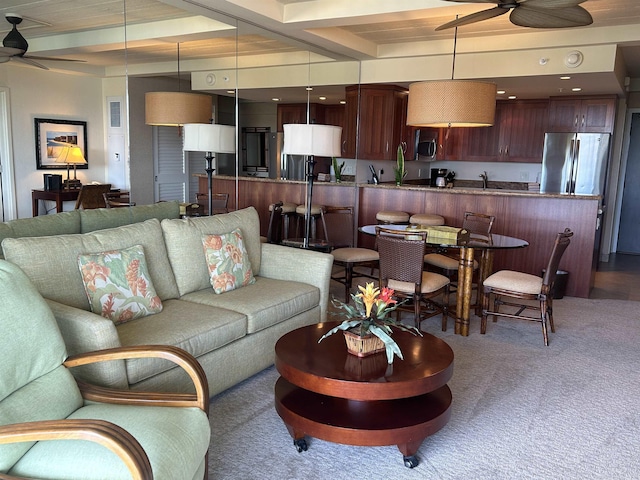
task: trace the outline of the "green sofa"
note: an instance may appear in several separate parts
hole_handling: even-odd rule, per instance
[[[253,207],[221,215],[182,219],[164,211],[153,218],[126,224],[121,211],[131,210],[127,218],[133,219],[136,206],[129,209],[96,209],[92,223],[83,219],[91,211],[79,212],[81,233],[70,233],[73,212],[56,214],[65,225],[52,234],[54,218],[48,219],[46,236],[4,236],[2,247],[4,257],[24,271],[53,310],[70,355],[111,347],[160,344],[180,347],[197,358],[207,374],[210,394],[214,395],[247,378],[272,364],[274,344],[281,335],[296,328],[325,320],[329,294],[329,284],[333,257],[327,254],[260,242],[258,213]],[[151,280],[163,305],[162,312],[117,325],[110,320],[91,312],[78,266],[78,255],[126,248],[135,245],[143,246]],[[77,369],[80,377],[105,386],[138,390],[173,391],[177,389],[190,391],[191,383],[177,368],[160,359],[133,359]],[[256,283],[222,294],[216,294],[211,287],[201,239],[203,234],[226,233],[240,227],[256,279]],[[114,222],[123,222],[113,228],[96,229],[98,216],[109,226]],[[35,235],[35,228],[26,229],[30,235]]]

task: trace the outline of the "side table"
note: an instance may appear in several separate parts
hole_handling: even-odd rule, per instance
[[[34,189],[32,192],[32,217],[38,216],[39,212],[39,200],[47,200],[56,202],[56,213],[63,212],[63,201],[77,201],[80,189],[72,190],[50,190]]]

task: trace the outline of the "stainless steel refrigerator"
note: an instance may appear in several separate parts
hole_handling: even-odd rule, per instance
[[[610,135],[595,133],[546,133],[545,140],[540,190],[543,193],[557,193],[602,195],[604,192],[609,152]]]

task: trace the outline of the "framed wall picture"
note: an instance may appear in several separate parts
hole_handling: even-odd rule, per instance
[[[85,159],[88,163],[87,135],[87,122],[82,121],[47,119],[35,118],[36,159],[37,165],[37,169],[62,169],[66,168],[66,164],[57,162],[57,158],[65,147],[72,145],[80,148]],[[77,169],[87,169],[89,163],[76,165]]]

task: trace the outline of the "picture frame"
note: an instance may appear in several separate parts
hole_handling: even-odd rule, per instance
[[[59,150],[66,144],[72,144],[76,145],[80,148],[87,163],[75,166],[78,169],[88,169],[87,129],[87,122],[83,121],[52,119],[35,118],[35,141],[37,170],[59,169],[58,170],[67,168],[65,164],[57,163],[56,159],[59,154]]]

